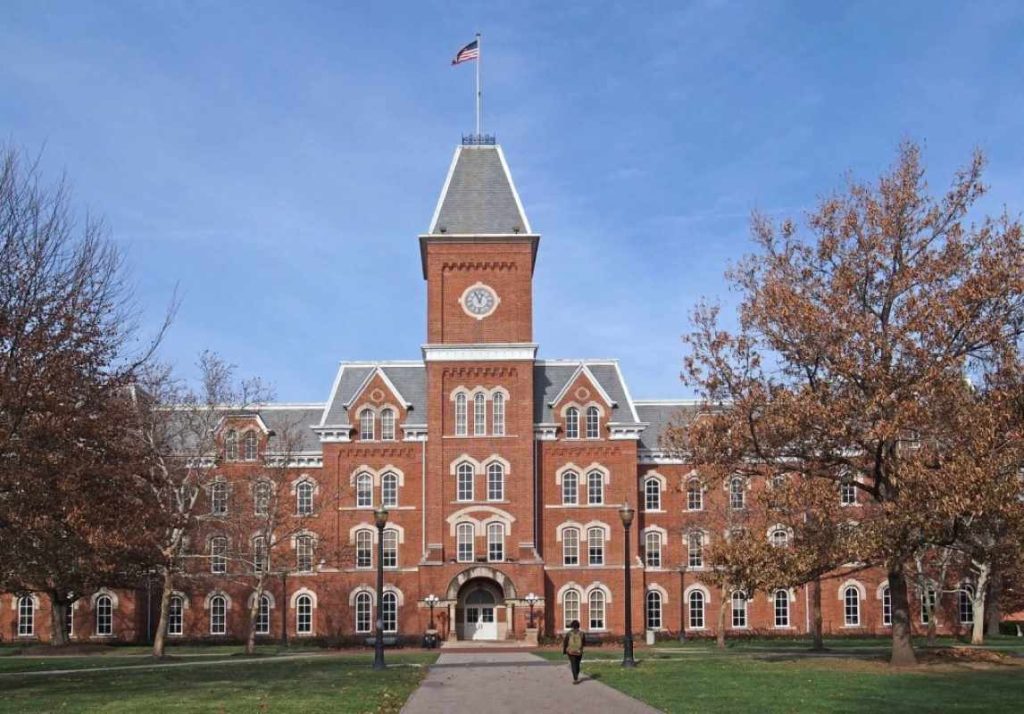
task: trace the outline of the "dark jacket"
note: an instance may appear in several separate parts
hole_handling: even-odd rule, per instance
[[[563,637],[562,648],[563,654],[568,654],[567,650],[569,639],[569,635],[573,630],[568,630]],[[580,653],[581,655],[586,644],[586,637],[582,629],[578,630],[581,637],[581,649]]]

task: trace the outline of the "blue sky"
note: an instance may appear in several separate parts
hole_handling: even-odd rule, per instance
[[[922,141],[934,188],[941,188],[977,145],[989,154],[987,210],[1020,212],[1024,170],[1024,5],[1014,2],[408,2],[5,2],[0,15],[0,138],[42,155],[46,173],[68,172],[79,208],[101,216],[128,255],[145,331],[155,328],[176,284],[184,302],[161,353],[190,375],[197,352],[207,348],[274,384],[281,401],[325,400],[338,359],[416,359],[425,335],[425,286],[420,271],[417,235],[426,230],[455,144],[473,124],[473,69],[449,66],[450,57],[479,30],[484,33],[484,130],[498,134],[534,229],[543,233],[535,278],[535,337],[542,357],[619,357],[635,398],[689,396],[678,378],[689,311],[701,295],[733,304],[721,273],[750,247],[747,226],[751,209],[798,217],[850,174],[870,178],[889,165],[901,138]]]

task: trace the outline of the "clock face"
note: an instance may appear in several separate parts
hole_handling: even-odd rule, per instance
[[[494,312],[499,302],[499,299],[493,289],[478,282],[466,290],[460,299],[463,309],[470,315],[480,320]]]

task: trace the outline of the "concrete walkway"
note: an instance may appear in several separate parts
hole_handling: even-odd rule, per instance
[[[421,685],[412,695],[402,710],[402,714],[422,714],[475,713],[485,711],[489,714],[540,714],[546,712],[615,712],[619,714],[652,714],[656,710],[616,690],[586,676],[586,658],[580,684],[573,686],[568,662],[552,663],[533,654],[522,652],[480,653],[468,652],[442,653]]]

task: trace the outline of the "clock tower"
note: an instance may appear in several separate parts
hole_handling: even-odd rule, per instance
[[[532,329],[532,278],[539,238],[532,230],[510,174],[503,150],[489,137],[473,136],[456,148],[428,232],[420,236],[422,268],[427,285],[427,340],[423,346],[428,404],[427,472],[425,519],[427,549],[422,563],[424,567],[438,566],[438,588],[453,576],[448,570],[464,568],[469,552],[478,562],[480,557],[525,588],[543,587],[538,552],[537,484],[534,474],[534,405],[533,382],[536,353]],[[498,561],[493,563],[492,540],[471,545],[460,531],[468,523],[493,535],[492,524],[500,524],[505,546]],[[496,487],[492,477],[499,465],[505,488]],[[480,532],[475,537],[492,538]]]

